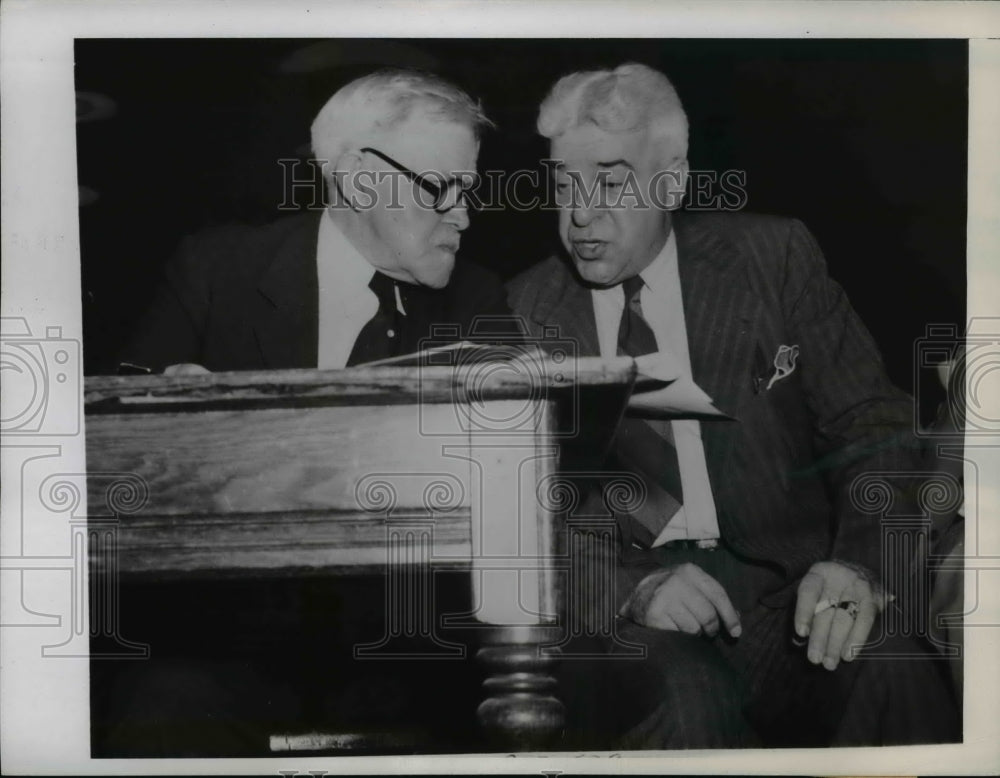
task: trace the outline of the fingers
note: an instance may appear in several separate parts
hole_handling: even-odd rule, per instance
[[[824,658],[836,608],[828,608],[815,615],[809,629],[809,638],[807,650],[807,658],[813,664],[820,664]]]
[[[810,627],[814,619],[815,609],[823,590],[825,583],[824,577],[810,570],[802,580],[798,588],[797,599],[794,617],[794,625],[796,634],[803,638],[810,635]]]
[[[859,602],[859,610],[851,631],[845,644],[841,655],[844,661],[850,662],[854,660],[866,641],[878,612],[878,606],[874,599],[870,597]]]
[[[692,635],[705,634],[713,637],[718,631],[719,622],[711,605],[703,598],[698,603],[696,593],[692,592],[692,599],[688,601],[674,601],[666,602],[659,608],[655,600],[649,610],[647,625],[662,629],[679,631]]]
[[[719,617],[712,603],[699,591],[695,590],[692,594],[691,598],[682,603],[684,607],[698,623],[698,631],[710,636],[716,636],[719,626]]]
[[[702,631],[702,625],[693,610],[682,603],[672,612],[671,616],[676,623],[680,631],[693,635],[699,635]]]
[[[707,600],[712,608],[712,617],[715,622],[716,631],[719,617],[732,637],[738,637],[741,633],[741,627],[739,615],[723,587],[713,578],[700,568],[693,566],[694,570],[692,574],[693,582],[699,591]],[[708,634],[714,634],[715,630]]]
[[[657,624],[651,624],[647,626],[654,626],[659,629],[662,629],[666,631],[685,631],[669,616],[664,614],[659,617]]]
[[[855,618],[846,610],[838,607],[831,609],[832,616],[828,639],[826,644],[825,653],[822,659],[823,666],[828,670],[835,670],[840,661],[848,638],[855,624]]]
[[[829,578],[819,573],[814,569],[807,574],[800,585],[795,614],[796,632],[802,636],[808,636],[807,657],[812,664],[819,664],[824,661],[835,616],[839,609],[829,605],[840,602],[841,587],[834,589]]]
[[[662,629],[674,629],[690,634],[702,633],[713,637],[719,632],[720,620],[735,637],[739,635],[739,617],[722,587],[710,576],[694,564],[684,564],[670,570],[666,575],[647,578],[637,589],[637,596],[645,583],[656,588],[646,599],[636,596],[636,606],[631,609],[632,616],[638,623]]]
[[[644,618],[640,623],[662,629],[673,629],[690,634],[698,634],[709,627],[714,616],[714,611],[710,603],[690,584],[674,575],[662,583],[650,600],[645,610]]]
[[[854,571],[839,564],[823,563],[814,566],[800,584],[795,613],[795,628],[798,636],[808,635],[807,658],[813,664],[821,664],[828,670],[834,670],[842,660],[849,661],[854,658],[867,638],[881,605],[876,599],[869,582]]]
[[[672,602],[658,593],[650,601],[639,623],[649,627],[670,631],[678,631],[696,635],[699,631],[700,626],[694,617]]]
[[[211,372],[204,367],[200,365],[192,363],[180,363],[168,366],[163,370],[164,375],[170,376],[179,375],[191,375],[206,374]]]

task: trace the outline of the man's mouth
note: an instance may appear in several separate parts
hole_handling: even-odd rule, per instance
[[[584,259],[598,259],[603,253],[607,242],[599,240],[574,240],[572,243],[576,255]]]

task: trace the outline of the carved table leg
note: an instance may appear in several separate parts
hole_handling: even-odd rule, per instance
[[[556,678],[551,674],[557,660],[554,653],[542,650],[542,645],[553,642],[553,628],[545,626],[499,626],[484,631],[483,644],[477,654],[477,660],[482,663],[489,674],[483,685],[488,697],[480,705],[477,712],[478,718],[491,744],[502,750],[524,751],[545,750],[551,747],[563,730],[565,719],[564,705],[556,698]]]

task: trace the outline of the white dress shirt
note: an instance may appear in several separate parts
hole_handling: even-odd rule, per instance
[[[676,539],[708,540],[720,537],[715,503],[708,474],[699,421],[686,419],[671,421],[683,492],[683,504],[652,545],[657,546]],[[675,234],[671,232],[662,250],[649,266],[639,274],[644,283],[640,293],[640,302],[644,318],[652,330],[660,351],[669,351],[678,361],[682,371],[691,376],[690,359],[678,265]],[[592,290],[592,299],[596,321],[601,357],[617,356],[618,333],[625,302],[622,285],[609,288]]]
[[[379,305],[378,298],[368,286],[376,270],[358,251],[337,226],[328,212],[321,217],[317,243],[318,307],[319,312],[318,351],[318,369],[333,369],[345,367],[358,336],[368,321],[377,313]],[[405,316],[398,287],[395,288],[397,307]]]

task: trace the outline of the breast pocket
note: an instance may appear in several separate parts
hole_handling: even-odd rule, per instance
[[[739,414],[743,435],[744,459],[757,460],[753,466],[757,469],[767,469],[769,477],[778,481],[785,493],[792,488],[791,480],[795,471],[812,460],[812,424],[801,379],[797,370],[791,374],[773,383],[770,389],[763,388],[748,398]]]

